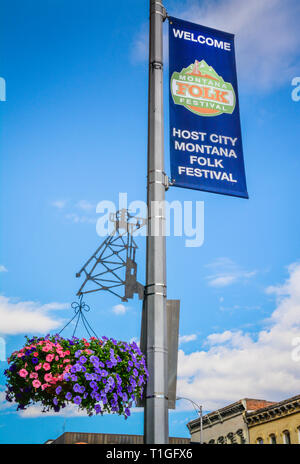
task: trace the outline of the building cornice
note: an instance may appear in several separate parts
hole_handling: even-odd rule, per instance
[[[294,414],[300,411],[300,395],[294,397],[264,408],[262,408],[252,412],[246,412],[245,417],[246,422],[250,428],[256,425],[261,424]]]
[[[221,423],[226,420],[236,415],[242,414],[245,410],[243,403],[240,401],[230,405],[226,407],[219,410],[214,411],[204,416],[203,417],[203,427],[209,427],[217,423]],[[190,431],[194,430],[195,428],[199,428],[199,418],[192,420],[187,425]]]

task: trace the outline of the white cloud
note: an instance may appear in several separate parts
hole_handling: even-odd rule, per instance
[[[89,211],[94,210],[96,209],[95,205],[85,200],[81,200],[76,204],[77,208],[81,209],[81,210],[89,212]]]
[[[76,203],[74,202],[69,202],[69,206],[72,206],[66,210],[65,208],[68,202],[65,200],[57,200],[51,203],[54,207],[60,210],[65,210],[65,218],[70,221],[77,224],[84,223],[95,224],[97,220],[96,217],[93,217],[89,214],[95,209],[95,205],[94,205],[86,200],[81,200]],[[85,214],[79,214],[78,211],[79,210]]]
[[[286,83],[290,84],[291,78],[297,74],[299,67],[295,61],[295,57],[299,56],[300,36],[299,32],[300,2],[296,0],[269,0],[265,1],[259,0],[208,0],[200,2],[199,0],[188,0],[168,13],[186,20],[206,26],[230,32],[236,34],[236,46],[238,75],[240,80],[248,84],[248,89],[255,93],[259,90],[272,91],[276,87]],[[133,55],[136,61],[146,60],[148,56],[147,47],[147,30],[143,29],[137,37],[133,45]]]
[[[87,412],[78,408],[79,407],[73,404],[69,404],[58,412],[52,411],[54,410],[44,413],[42,411],[42,405],[36,404],[28,407],[27,409],[19,411],[18,414],[23,418],[50,417],[88,417]],[[142,408],[131,408],[131,413],[140,413],[143,411]],[[108,413],[104,413],[105,416]]]
[[[24,418],[50,417],[88,417],[88,414],[84,411],[79,409],[77,405],[69,404],[58,412],[52,411],[54,410],[44,413],[42,412],[43,406],[38,404],[29,406],[27,409],[18,412],[21,417]]]
[[[0,410],[1,414],[5,413],[10,412],[11,409],[16,408],[16,403],[11,403],[6,400],[5,386],[0,385]]]
[[[238,276],[236,275],[224,275],[222,276],[210,277],[209,284],[210,286],[219,287],[224,287],[229,285],[237,281],[238,280]]]
[[[80,223],[89,223],[93,224],[97,222],[97,219],[89,216],[83,215],[79,215],[75,213],[68,213],[66,216],[66,218],[72,222],[77,224]]]
[[[206,267],[210,269],[214,273],[207,277],[209,285],[215,287],[224,287],[242,281],[246,281],[253,277],[257,274],[257,271],[247,271],[243,269],[231,260],[227,258],[218,258]]]
[[[139,32],[134,39],[134,40],[131,52],[131,59],[133,63],[142,62],[148,60],[149,48],[149,36],[148,38],[149,29],[148,24],[143,24],[140,28]]]
[[[299,374],[300,363],[292,359],[293,340],[300,335],[300,264],[295,264],[289,267],[289,277],[285,283],[268,290],[277,296],[277,306],[270,318],[266,321],[267,327],[252,336],[242,331],[226,331],[222,333],[213,333],[205,339],[206,350],[185,354],[183,350],[179,350],[179,366],[178,395],[191,398],[204,405],[205,410],[215,409],[245,397],[251,397],[272,400],[280,400],[300,393]]]
[[[189,335],[184,335],[179,337],[179,344],[187,343],[191,341],[193,341],[197,339],[197,335],[196,334],[193,334]]]
[[[7,268],[3,265],[0,265],[0,272],[8,272]]]
[[[118,315],[123,315],[127,312],[129,308],[122,304],[117,304],[119,305],[115,305],[112,309],[113,312]]]
[[[55,319],[48,314],[50,310],[56,310],[67,309],[70,305],[61,303],[50,303],[43,305],[39,303],[31,301],[18,301],[4,296],[0,296],[0,334],[12,335],[22,333],[43,333],[45,334],[51,330],[58,328],[61,324],[61,321]]]
[[[56,200],[51,203],[51,205],[57,208],[58,209],[63,209],[66,205],[67,201],[65,200]]]

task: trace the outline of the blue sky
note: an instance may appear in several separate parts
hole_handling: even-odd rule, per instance
[[[72,315],[70,307],[80,283],[75,274],[101,241],[96,232],[96,204],[103,199],[117,202],[119,192],[127,192],[129,201],[146,199],[147,81],[147,39],[148,1],[133,0],[113,2],[54,0],[48,2],[11,0],[4,2],[1,20],[0,75],[6,79],[7,101],[0,103],[1,136],[0,140],[1,160],[0,174],[1,256],[0,334],[5,341],[7,355],[22,345],[26,333],[56,332]],[[166,195],[168,200],[205,201],[205,241],[201,248],[186,248],[183,237],[170,237],[167,241],[167,272],[168,298],[181,298],[178,393],[198,401],[207,411],[247,396],[277,401],[300,392],[299,364],[291,359],[292,340],[300,334],[298,315],[300,310],[299,223],[299,158],[300,102],[292,101],[292,79],[300,74],[298,25],[300,17],[297,0],[252,1],[223,0],[207,1],[165,1],[169,14],[236,34],[237,59],[242,129],[249,201],[196,191],[171,188]],[[142,433],[143,419],[141,410],[134,412],[129,421],[117,416],[88,418],[69,411],[67,417],[42,415],[36,407],[19,414],[3,400],[5,362],[0,362],[0,443],[41,443],[66,431]],[[108,294],[96,294],[85,299],[91,307],[89,319],[98,334],[123,339],[139,338],[141,303],[135,298],[120,311],[114,307],[121,302]],[[170,435],[188,436],[187,421],[197,416],[182,402],[170,416]],[[165,59],[165,137],[166,170],[169,174],[168,135],[167,57]],[[143,238],[138,238],[139,279],[143,284],[145,271],[145,244]]]

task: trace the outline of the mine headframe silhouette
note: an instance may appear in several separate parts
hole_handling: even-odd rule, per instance
[[[84,274],[85,278],[83,283],[76,294],[79,296],[89,293],[103,291],[107,291],[118,297],[124,302],[126,302],[137,294],[141,301],[144,297],[144,286],[137,281],[137,274],[136,251],[138,247],[133,237],[134,233],[146,225],[146,220],[132,215],[125,208],[115,213],[111,213],[109,219],[114,225],[114,229],[101,244],[76,275],[77,278]]]

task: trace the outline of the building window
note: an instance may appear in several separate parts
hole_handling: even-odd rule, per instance
[[[262,438],[260,436],[258,439],[257,437],[256,443],[259,444],[263,444],[264,442]]]
[[[275,434],[271,434],[270,437],[270,444],[276,444],[276,438]]]
[[[283,432],[283,443],[286,444],[291,444],[290,434],[289,431],[288,432],[287,430]]]

